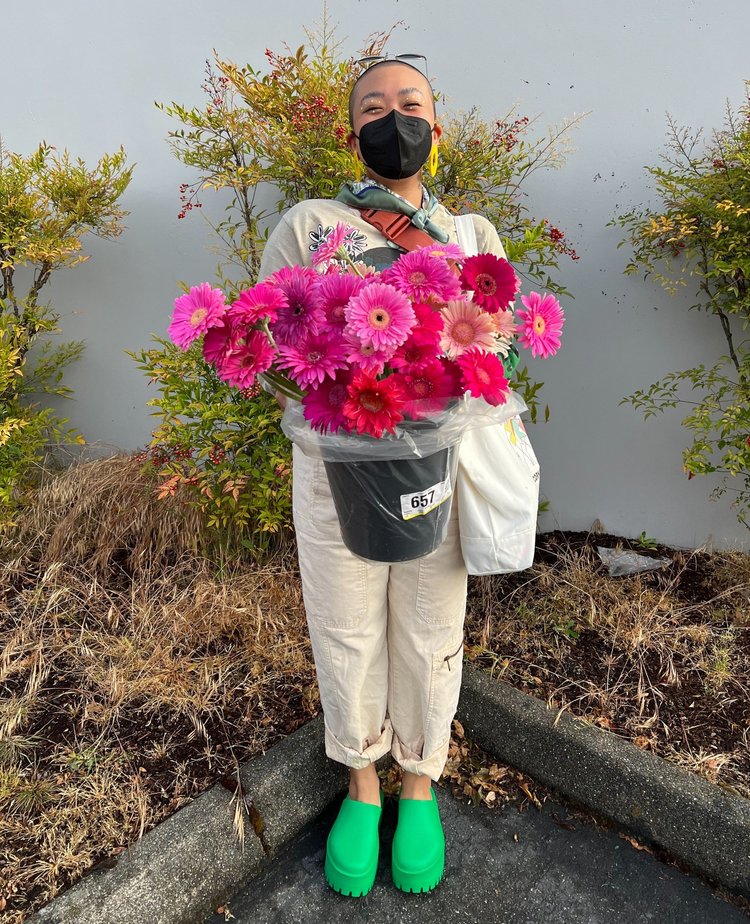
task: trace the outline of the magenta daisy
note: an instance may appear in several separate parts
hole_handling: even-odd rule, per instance
[[[460,277],[461,284],[465,289],[473,292],[473,300],[485,310],[493,313],[510,305],[520,287],[520,280],[508,261],[490,253],[482,253],[465,259]]]
[[[349,423],[349,429],[356,429],[359,434],[367,433],[378,438],[382,436],[383,431],[395,432],[395,425],[403,419],[402,409],[405,397],[401,386],[394,375],[380,380],[360,370],[354,373],[351,383],[347,386],[348,397],[343,406],[343,411]]]
[[[242,291],[239,297],[232,303],[229,313],[234,317],[241,320],[249,325],[253,325],[262,318],[266,317],[272,321],[276,320],[279,310],[288,306],[288,299],[282,290],[277,287],[263,281],[249,289]]]
[[[367,285],[355,296],[351,299],[345,309],[345,315],[347,322],[347,331],[366,344],[370,344],[377,349],[395,348],[407,338],[415,322],[415,313],[408,298],[392,286],[381,282],[372,282]]]
[[[344,242],[346,238],[354,229],[349,225],[345,223],[339,222],[321,243],[313,254],[312,259],[312,263],[316,267],[330,260],[341,258],[346,260],[346,252],[344,246]]]
[[[472,301],[460,300],[450,300],[442,310],[444,326],[440,342],[441,348],[448,358],[456,358],[468,350],[474,348],[491,350],[495,347],[494,326],[491,316]]]
[[[442,331],[444,326],[443,317],[439,309],[425,304],[416,303],[413,306],[416,317],[415,330],[419,329],[424,332],[438,333]]]
[[[466,255],[458,244],[449,242],[445,243],[436,242],[416,249],[414,252],[423,251],[434,257],[445,260],[452,260],[457,262],[461,262],[466,259]]]
[[[352,376],[350,370],[338,370],[333,378],[326,378],[315,388],[311,390],[302,398],[303,412],[305,419],[309,420],[313,428],[323,433],[329,432],[334,433],[342,428],[347,428],[348,420],[343,411],[343,405],[349,396],[347,388]]]
[[[212,288],[207,282],[191,288],[188,293],[175,299],[172,319],[167,331],[172,341],[184,351],[199,337],[213,327],[220,327],[224,325],[223,317],[227,308],[224,294],[220,288]]]
[[[276,320],[272,322],[271,329],[277,342],[293,343],[298,338],[309,332],[317,333],[324,323],[324,314],[319,302],[318,284],[321,278],[315,270],[309,267],[294,266],[282,268],[267,278],[265,282],[278,287],[286,297],[288,305],[279,307]]]
[[[403,410],[415,420],[444,410],[448,400],[452,395],[453,378],[447,372],[439,360],[435,359],[419,367],[398,375],[404,392],[406,400]]]
[[[556,298],[550,294],[544,296],[532,291],[528,296],[521,296],[521,300],[528,310],[518,309],[517,314],[521,321],[519,339],[524,346],[531,348],[532,356],[541,356],[546,357],[554,355],[560,347],[562,329],[564,321],[564,312]]]
[[[346,319],[344,310],[351,298],[358,294],[366,283],[364,279],[349,273],[335,273],[323,275],[318,285],[318,292],[320,303],[324,316],[324,325],[327,330],[342,330],[346,324]]]
[[[279,355],[277,366],[289,370],[290,377],[303,389],[321,383],[324,378],[334,376],[337,370],[347,368],[347,348],[341,333],[329,332],[322,333],[309,333],[300,338],[295,344],[280,344],[278,348]]]
[[[440,350],[439,338],[438,334],[415,327],[415,328],[405,342],[399,346],[389,361],[391,366],[395,369],[405,370],[412,366],[416,367],[432,361],[436,358]]]
[[[231,349],[231,345],[234,334],[234,326],[228,313],[224,318],[223,326],[212,327],[205,333],[202,343],[202,350],[204,361],[217,366]]]
[[[218,376],[229,384],[239,388],[245,388],[253,384],[256,375],[266,371],[272,364],[276,355],[264,331],[252,330],[244,337],[240,337],[232,344],[232,348],[216,366]]]
[[[504,373],[504,367],[500,359],[493,353],[489,353],[472,348],[459,356],[456,361],[461,371],[463,380],[466,390],[476,397],[482,397],[488,403],[494,406],[506,402],[508,395],[508,383]]]
[[[415,301],[424,302],[435,300],[443,302],[460,296],[461,292],[458,279],[445,261],[432,256],[424,250],[416,250],[402,255],[382,273],[382,278]]]

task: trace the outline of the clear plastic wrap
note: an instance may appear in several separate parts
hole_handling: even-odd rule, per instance
[[[355,554],[367,560],[394,562],[419,558],[435,550],[445,539],[452,509],[461,439],[468,428],[500,424],[527,409],[525,402],[511,391],[505,404],[492,406],[482,399],[465,395],[457,399],[443,412],[417,420],[405,420],[396,426],[393,434],[386,432],[381,438],[349,433],[323,434],[314,430],[304,417],[302,403],[288,398],[281,424],[284,433],[307,455],[323,460],[345,545]]]
[[[483,399],[464,394],[444,411],[418,420],[405,420],[395,426],[395,433],[384,432],[380,439],[366,434],[341,432],[324,434],[314,430],[304,416],[301,402],[291,399],[287,400],[281,423],[281,427],[286,436],[308,456],[333,462],[346,461],[413,459],[423,458],[457,443],[468,428],[502,423],[527,410],[527,405],[512,389],[506,402],[497,406],[490,405]]]

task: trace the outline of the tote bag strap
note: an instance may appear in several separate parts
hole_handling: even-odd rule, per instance
[[[477,255],[477,242],[475,226],[471,215],[454,215],[454,221],[459,245],[467,257]]]

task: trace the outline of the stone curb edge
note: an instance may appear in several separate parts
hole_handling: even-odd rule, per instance
[[[113,868],[94,871],[28,918],[30,924],[94,924],[107,919],[124,924],[198,924],[260,871],[308,824],[316,819],[347,786],[349,770],[325,755],[322,713],[261,755],[240,767],[242,787],[253,808],[251,819],[245,814],[245,850],[239,849],[232,828],[234,794],[218,783],[147,833],[120,855]],[[697,873],[743,896],[750,897],[750,802],[608,732],[519,691],[465,661],[457,715],[468,738],[493,755],[568,798],[608,818],[645,843],[660,845]],[[376,762],[379,769],[392,763],[388,753]]]
[[[538,698],[518,690],[465,661],[457,716],[469,739],[499,759],[573,801],[613,821],[643,843],[662,847],[696,873],[736,893],[750,898],[750,800],[707,781],[665,759],[641,749],[616,734],[547,704]]]

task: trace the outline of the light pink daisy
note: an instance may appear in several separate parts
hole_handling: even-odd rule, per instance
[[[324,275],[320,280],[318,287],[319,300],[324,316],[324,325],[326,329],[335,330],[342,330],[346,324],[346,319],[344,310],[351,298],[358,294],[365,284],[365,280],[355,275],[347,273],[334,273]]]
[[[346,252],[344,248],[344,242],[346,238],[354,229],[349,225],[343,222],[339,222],[317,248],[313,254],[312,259],[313,266],[319,266],[327,261],[339,258],[345,259]]]
[[[408,298],[392,286],[381,282],[372,282],[367,285],[355,296],[349,302],[345,309],[345,315],[347,322],[347,331],[365,343],[370,344],[377,349],[395,348],[407,338],[415,322],[415,313]]]
[[[444,410],[448,400],[452,396],[453,377],[448,374],[439,360],[435,359],[409,371],[398,374],[406,399],[403,411],[414,419],[419,419]]]
[[[188,293],[175,299],[172,319],[167,331],[172,341],[184,351],[199,337],[213,327],[220,327],[224,325],[223,317],[227,308],[224,294],[220,288],[212,288],[207,282],[191,288]]]
[[[311,426],[316,430],[323,433],[329,432],[335,433],[342,428],[347,428],[348,420],[343,411],[343,403],[349,398],[347,387],[351,381],[352,375],[349,370],[338,370],[333,378],[326,378],[315,388],[309,391],[302,399],[304,417],[311,422]]]
[[[217,366],[217,375],[229,384],[239,388],[251,387],[256,376],[270,368],[275,358],[276,354],[267,337],[263,331],[253,330],[248,333],[246,337],[240,337],[233,344],[231,349]]]
[[[504,339],[509,341],[519,328],[515,323],[515,318],[511,310],[501,310],[489,316],[493,323],[496,335]]]
[[[564,321],[564,312],[556,298],[551,293],[544,296],[532,291],[528,296],[521,296],[521,300],[528,310],[518,309],[517,314],[521,321],[519,339],[525,347],[530,347],[534,357],[539,356],[546,357],[554,355],[560,347],[562,329]]]
[[[318,284],[321,278],[314,269],[295,265],[291,267],[284,267],[268,277],[265,281],[278,287],[287,297],[287,305],[279,308],[276,319],[270,327],[277,343],[292,343],[308,332],[317,333],[324,324],[324,315],[319,301]]]
[[[432,256],[424,250],[416,250],[402,255],[382,273],[383,280],[394,286],[415,301],[424,302],[435,300],[442,302],[459,297],[461,293],[460,286],[457,278],[448,265],[446,261]]]
[[[444,326],[440,342],[441,348],[448,358],[455,359],[466,351],[473,348],[491,350],[495,347],[494,327],[491,317],[472,301],[458,299],[449,301],[442,311]]]
[[[520,288],[520,280],[508,261],[491,253],[482,253],[465,259],[460,276],[461,284],[465,290],[472,291],[474,301],[486,311],[493,313],[510,305],[515,298],[515,294]]]
[[[461,371],[463,380],[466,390],[476,397],[483,397],[486,402],[494,406],[506,402],[508,395],[508,382],[505,377],[504,368],[501,360],[494,354],[475,349],[471,349],[463,353],[455,360]]]
[[[242,291],[240,295],[232,304],[228,313],[234,318],[241,320],[251,326],[262,318],[266,317],[271,321],[276,320],[280,308],[288,307],[288,299],[282,290],[277,287],[265,282],[261,282],[249,289]]]
[[[346,368],[347,364],[346,354],[347,350],[343,337],[338,332],[325,332],[321,333],[309,333],[300,338],[295,344],[280,344],[278,348],[279,356],[276,363],[280,368],[288,369],[292,379],[303,389],[321,383],[324,378],[334,376],[337,370]]]

